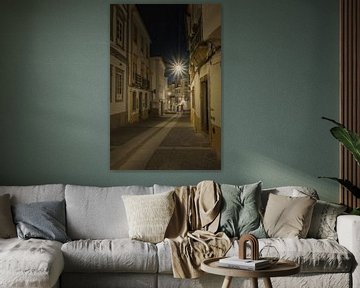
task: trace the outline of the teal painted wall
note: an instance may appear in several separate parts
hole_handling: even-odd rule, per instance
[[[5,0],[0,3],[0,152],[0,185],[23,185],[45,183],[68,183],[103,186],[140,184],[149,186],[154,183],[175,185],[192,184],[204,179],[214,179],[222,183],[242,184],[262,180],[265,187],[284,185],[306,185],[315,187],[323,199],[337,202],[337,184],[316,178],[320,175],[338,175],[338,144],[332,139],[328,131],[331,125],[320,119],[324,115],[338,119],[338,3],[334,0],[240,0],[223,1],[223,127],[222,170],[218,172],[200,171],[161,171],[115,172],[109,170],[109,5],[112,1],[61,1],[49,0],[35,1]]]

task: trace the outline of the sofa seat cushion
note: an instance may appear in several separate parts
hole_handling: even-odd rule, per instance
[[[61,251],[61,243],[55,241],[36,239],[24,240],[16,238],[12,238],[10,239],[0,239],[0,287],[35,287],[39,288],[44,287],[50,287],[54,286],[63,270],[64,264],[64,260]]]
[[[63,245],[61,249],[63,253],[65,262],[65,272],[122,272],[145,273],[156,273],[158,267],[156,245],[149,243],[125,238],[120,239],[88,240],[80,240],[68,242]]]
[[[158,259],[159,267],[158,272],[161,274],[172,274],[171,251],[171,249],[169,241],[163,241],[161,242],[156,244],[158,253]]]
[[[278,252],[281,259],[285,259],[293,261],[300,265],[302,273],[345,272],[350,272],[354,264],[354,259],[352,254],[343,246],[342,246],[336,241],[328,239],[317,239],[309,238],[305,239],[293,238],[269,238],[265,239],[259,239],[259,251],[266,245],[275,247]],[[228,256],[232,256],[237,254],[238,248],[237,242],[236,241],[228,253]]]
[[[345,272],[350,272],[354,264],[353,255],[344,247],[334,240],[326,239],[319,239],[277,238],[268,238],[266,239],[259,239],[259,248],[260,250],[266,245],[274,246],[280,254],[280,258],[294,261],[300,265],[302,273],[323,273],[332,272],[336,273]],[[166,240],[157,244],[159,264],[159,273],[166,274],[172,273],[171,256],[171,249]],[[233,256],[238,255],[238,243],[236,240],[227,254],[227,256]]]

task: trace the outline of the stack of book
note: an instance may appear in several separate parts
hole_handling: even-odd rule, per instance
[[[263,269],[267,268],[271,266],[271,262],[269,260],[265,259],[254,260],[248,259],[241,259],[237,256],[227,258],[223,258],[219,260],[219,266],[231,268],[243,269],[252,270],[256,270]]]

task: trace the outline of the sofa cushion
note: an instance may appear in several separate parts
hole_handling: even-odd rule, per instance
[[[221,184],[222,200],[221,216],[220,218],[219,231],[225,232],[230,237],[239,237],[244,234],[250,233],[259,238],[267,237],[261,221],[260,212],[260,204],[261,182],[241,186],[225,184]]]
[[[9,238],[16,237],[16,231],[12,216],[11,209],[10,198],[8,194],[5,194],[0,196],[0,238]]]
[[[107,187],[103,188],[88,186],[67,185],[65,189],[67,224],[67,230],[68,236],[72,239],[105,239],[128,238],[128,227],[124,205],[122,199],[122,195],[140,195],[153,193],[153,187],[130,186]]]
[[[39,288],[44,287],[52,287],[54,286],[63,270],[64,264],[63,256],[61,252],[61,243],[54,241],[36,239],[24,240],[16,238],[10,239],[0,239],[0,287],[35,287]]]
[[[265,230],[269,237],[281,237],[285,238],[292,237],[298,237],[305,238],[309,229],[313,210],[316,200],[308,196],[306,197],[292,197],[270,194],[269,199],[267,204],[263,221]]]
[[[175,206],[175,201],[173,195],[173,191],[152,195],[124,195],[123,198],[129,229],[129,238],[154,243],[161,242],[164,238],[165,233],[170,220],[173,214]]]
[[[279,253],[281,258],[294,261],[301,265],[301,271],[316,272],[350,272],[353,266],[354,261],[353,256],[344,246],[341,246],[337,241],[326,239],[294,239],[286,238],[288,239],[272,238],[272,239],[263,239],[263,246],[267,245],[274,246]]]
[[[11,204],[22,203],[28,203],[44,201],[59,201],[64,200],[64,196],[65,186],[61,184],[47,184],[45,185],[23,186],[0,186],[0,195],[6,194],[10,195]]]
[[[176,188],[176,186],[172,186],[164,185],[154,184],[153,186],[154,194],[164,193],[167,192],[174,191]]]
[[[331,273],[350,272],[354,264],[354,259],[352,254],[343,246],[334,240],[326,239],[315,239],[309,238],[305,239],[297,238],[266,238],[262,239],[259,239],[259,251],[265,246],[272,246],[276,248],[281,259],[285,259],[293,261],[300,265],[302,273]],[[234,243],[230,250],[228,251],[227,256],[235,256],[238,252],[238,242],[234,242]],[[269,255],[273,257],[277,255]],[[250,256],[250,249],[248,253]]]
[[[171,247],[169,241],[163,241],[161,242],[156,244],[157,249],[158,263],[159,264],[158,271],[161,274],[172,274],[172,270],[171,251]]]
[[[16,224],[17,232],[19,238],[26,239],[35,238],[51,240],[55,240],[61,242],[69,241],[71,239],[66,235],[65,220],[65,200],[61,201],[53,201],[37,202],[25,204],[21,203],[15,204],[13,207],[14,220]]]
[[[329,238],[327,239],[337,240],[336,223],[337,217],[345,212],[347,208],[345,205],[341,205],[318,200],[315,205],[313,213],[310,228],[307,237],[312,238],[320,239],[324,239]]]
[[[285,259],[294,261],[300,265],[302,273],[338,273],[342,272],[346,273],[350,272],[354,264],[354,259],[352,254],[344,247],[334,240],[326,239],[314,239],[284,238],[266,238],[262,239],[259,239],[259,249],[261,250],[265,245],[274,246],[278,252],[281,259]],[[164,274],[172,274],[171,255],[171,249],[168,241],[164,241],[157,244],[159,267],[159,273]],[[238,255],[239,248],[238,241],[234,241],[226,256],[233,256]],[[250,257],[250,249],[247,250],[248,257]]]
[[[68,242],[63,245],[61,249],[63,253],[65,261],[65,272],[120,272],[145,273],[156,273],[158,267],[157,262],[157,256],[156,245],[149,243],[135,240],[125,239],[106,239],[102,240],[81,240]]]
[[[261,197],[262,213],[263,211],[264,214],[267,203],[270,194],[293,197],[303,197],[310,196],[310,197],[315,199],[319,199],[319,197],[315,189],[309,187],[299,186],[283,186],[285,187],[280,187],[264,189],[262,190]]]

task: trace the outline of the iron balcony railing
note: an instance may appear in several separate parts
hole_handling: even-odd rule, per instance
[[[150,85],[150,81],[146,79],[139,74],[135,74],[135,86],[140,89],[149,89]]]

